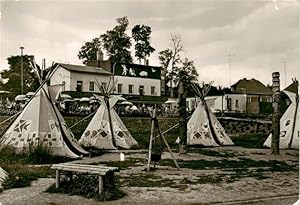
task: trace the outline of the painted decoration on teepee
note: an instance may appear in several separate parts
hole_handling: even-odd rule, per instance
[[[280,120],[280,131],[279,148],[282,149],[299,149],[299,134],[300,130],[299,107],[299,103],[297,100],[297,94],[284,90],[283,91],[289,98],[291,102],[291,103],[283,115]],[[272,136],[272,132],[264,143],[264,146],[269,147],[271,147]]]
[[[220,123],[207,105],[207,102],[203,99],[208,92],[210,85],[206,90],[203,88],[199,89],[195,84],[191,84],[194,90],[200,98],[198,105],[195,110],[188,122],[187,127],[187,144],[190,145],[216,146],[225,145],[233,145],[232,140],[228,136]],[[214,100],[213,98],[209,100]]]

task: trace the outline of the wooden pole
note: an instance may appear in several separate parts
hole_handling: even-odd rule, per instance
[[[280,75],[279,72],[273,72],[272,75],[272,80],[273,84],[272,85],[273,97],[272,108],[273,106],[272,125],[272,136],[271,149],[271,153],[277,155],[279,154],[279,150],[280,130],[280,120],[279,111],[280,91],[280,78],[279,80]]]
[[[152,120],[151,131],[149,145],[148,158],[147,171],[150,171],[151,158],[152,150],[153,138],[154,132],[154,128],[155,124],[154,119],[156,115],[156,109],[154,109],[152,115],[151,114],[152,119],[151,122]]]
[[[157,119],[155,118],[156,125],[157,127],[161,138],[163,139],[164,143],[166,146],[171,156],[174,163],[178,170],[179,168],[180,170],[180,168],[174,156],[172,151],[171,150],[171,149],[168,144],[164,136],[163,135],[161,130]]]
[[[184,80],[185,74],[184,72],[180,72],[179,75],[180,80],[179,85],[178,93],[179,101],[179,136],[180,140],[179,147],[179,153],[186,153],[185,147],[187,140],[187,119],[186,104],[187,92],[186,94],[185,84]]]

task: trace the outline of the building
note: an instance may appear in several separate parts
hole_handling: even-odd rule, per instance
[[[98,87],[96,85],[96,80],[100,84],[106,86],[109,81],[111,77],[112,79],[113,74],[104,69],[97,67],[66,64],[60,63],[56,63],[53,70],[51,72],[50,85],[60,84],[64,84],[62,90],[62,91],[66,91],[89,92],[100,92]]]
[[[261,113],[268,112],[269,109],[270,111],[272,100],[272,93],[271,89],[266,86],[259,81],[255,79],[252,79],[248,80],[245,78],[240,80],[236,83],[231,86],[231,89],[233,93],[238,94],[246,94],[247,99],[246,104],[246,113],[256,114]],[[230,97],[229,99],[227,100],[232,101]],[[229,102],[228,104],[232,103]]]

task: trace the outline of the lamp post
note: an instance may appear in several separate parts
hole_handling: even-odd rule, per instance
[[[24,47],[20,47],[21,53],[21,95],[23,95],[23,51]]]

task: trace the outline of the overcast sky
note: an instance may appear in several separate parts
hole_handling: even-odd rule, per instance
[[[271,73],[278,70],[281,74],[281,85],[285,85],[284,62],[286,62],[286,85],[290,83],[291,78],[299,76],[299,35],[299,18],[300,8],[298,0],[196,0],[192,1],[180,0],[165,1],[159,0],[142,0],[54,1],[1,1],[1,37],[0,70],[8,68],[6,57],[20,54],[19,46],[25,46],[24,53],[35,55],[37,63],[41,64],[42,58],[46,58],[47,67],[54,61],[75,64],[82,64],[77,55],[79,50],[85,41],[89,41],[94,37],[98,36],[116,25],[116,18],[127,16],[130,22],[128,33],[130,35],[132,27],[137,24],[144,24],[152,27],[152,37],[151,42],[156,51],[150,58],[150,65],[160,65],[157,56],[158,52],[168,47],[171,32],[181,35],[184,48],[183,56],[194,60],[199,73],[199,80],[207,82],[214,81],[214,85],[228,86],[243,78],[255,78],[266,84],[271,84]],[[229,54],[232,54],[231,61],[231,72],[229,68]]]

